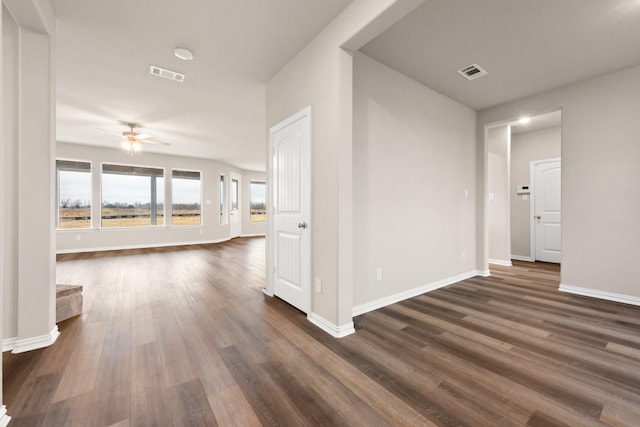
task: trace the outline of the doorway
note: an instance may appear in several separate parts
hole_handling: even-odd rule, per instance
[[[486,221],[487,251],[489,262],[504,265],[510,265],[512,260],[517,260],[533,262],[537,259],[536,250],[533,202],[535,184],[532,169],[532,161],[546,161],[550,159],[561,159],[561,111],[557,110],[527,118],[502,122],[487,126],[485,133],[486,156],[485,163],[487,167],[486,178]],[[508,143],[508,148],[498,152],[501,156],[497,158],[495,144],[490,137],[495,139],[497,134],[501,144]],[[560,246],[559,233],[547,239],[554,252]],[[495,216],[497,207],[501,216]],[[499,129],[508,129],[507,134]],[[509,242],[505,241],[505,236],[509,236]],[[556,261],[547,262],[559,262],[559,257],[555,257]]]
[[[311,306],[311,180],[310,162],[311,158],[311,108],[307,107],[270,129],[269,150],[271,155],[269,160],[270,204],[272,213],[269,229],[269,241],[270,255],[268,261],[270,291],[274,294],[305,313],[309,313]]]

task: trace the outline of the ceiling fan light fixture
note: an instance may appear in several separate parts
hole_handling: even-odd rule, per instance
[[[188,49],[179,47],[178,47],[174,49],[174,55],[178,58],[182,60],[188,61],[194,59],[193,53]]]

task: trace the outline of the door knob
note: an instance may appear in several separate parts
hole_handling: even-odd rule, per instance
[[[541,216],[536,216],[535,218],[538,220],[542,219],[541,218]]]
[[[306,222],[302,222],[298,224],[298,228],[305,229],[307,228],[307,226]]]

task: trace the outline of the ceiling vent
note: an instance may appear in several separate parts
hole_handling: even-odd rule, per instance
[[[477,78],[489,74],[477,64],[472,64],[457,71],[464,77],[469,80],[473,80]]]
[[[179,82],[183,82],[186,76],[183,74],[151,65],[150,68],[150,74],[168,79]]]

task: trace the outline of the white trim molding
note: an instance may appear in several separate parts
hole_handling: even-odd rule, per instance
[[[633,305],[640,306],[640,297],[626,295],[591,289],[560,284],[559,289],[560,291],[573,294],[595,298],[611,301]]]
[[[338,326],[318,315],[314,313],[310,313],[307,315],[307,319],[316,326],[335,338],[341,338],[355,333],[355,329],[354,324],[352,321],[344,325]]]
[[[3,353],[7,351],[13,350],[16,344],[17,338],[15,337],[11,337],[13,338],[7,338],[2,340],[2,351]]]
[[[53,344],[57,339],[60,333],[56,324],[49,334],[30,338],[22,339],[15,339],[14,345],[12,351],[13,354],[21,353],[41,348],[47,347]]]
[[[264,287],[262,290],[264,294],[270,297],[274,297],[274,293],[273,291],[268,289],[269,288]]]
[[[11,418],[8,414],[7,416],[7,410],[5,405],[0,405],[0,427],[5,427],[8,425]]]
[[[535,259],[529,256],[513,255],[512,253],[511,258],[513,260],[515,260],[529,262],[535,262]]]
[[[266,233],[257,233],[253,234],[243,234],[239,237],[245,238],[258,237],[265,237],[266,235]]]
[[[353,315],[354,317],[401,301],[450,285],[472,277],[481,276],[485,277],[489,275],[487,271],[485,276],[485,272],[475,270],[463,274],[440,280],[436,282],[384,297],[370,302],[358,305],[353,307]]]
[[[178,242],[158,243],[134,245],[118,246],[102,247],[84,248],[62,249],[56,251],[56,254],[61,254],[80,253],[91,252],[112,251],[136,249],[143,249],[161,247],[184,246],[210,244],[215,244],[225,242],[232,239],[228,237],[223,239],[201,241],[183,242]]]
[[[486,277],[490,277],[491,275],[491,273],[489,269],[485,269],[487,270],[477,270],[476,273],[477,276]]]
[[[504,260],[488,259],[488,263],[491,264],[503,266],[507,267],[511,267],[512,265],[512,264],[510,260],[506,261]]]

